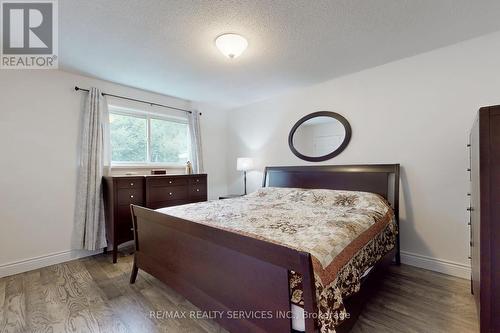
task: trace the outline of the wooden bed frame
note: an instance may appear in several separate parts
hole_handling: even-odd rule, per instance
[[[289,290],[289,271],[294,270],[303,276],[303,288],[304,308],[307,313],[317,314],[313,268],[310,254],[235,233],[171,216],[138,206],[132,206],[135,242],[136,249],[130,283],[135,282],[139,268],[151,274],[178,292],[203,311],[221,311],[225,314],[214,319],[231,332],[291,332],[291,318],[277,317],[276,313],[288,313],[291,308]],[[266,167],[262,186],[366,191],[379,194],[391,201],[399,226],[399,164],[381,165],[305,166],[279,167]],[[346,299],[346,308],[351,316],[336,331],[349,332],[370,293],[375,290],[384,270],[394,259],[396,264],[400,264],[399,235],[396,247],[382,258],[363,281],[360,292]],[[310,316],[305,319],[306,333],[312,333],[318,330],[317,320]],[[267,318],[269,313],[273,314],[272,318]]]

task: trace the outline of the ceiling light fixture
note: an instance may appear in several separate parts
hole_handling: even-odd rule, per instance
[[[226,56],[231,59],[237,58],[239,56],[245,51],[248,46],[248,42],[243,36],[236,34],[232,33],[229,33],[218,36],[215,40],[215,44],[219,51]]]

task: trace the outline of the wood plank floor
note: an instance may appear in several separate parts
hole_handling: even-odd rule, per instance
[[[0,332],[101,332],[105,333],[122,332],[136,333],[143,332],[227,332],[210,319],[169,318],[157,319],[150,317],[150,311],[197,311],[195,307],[175,292],[148,274],[140,272],[135,286],[128,283],[132,260],[132,256],[122,256],[116,265],[111,264],[109,256],[99,255],[0,279]],[[421,332],[479,332],[473,299],[469,292],[470,286],[468,281],[404,265],[391,268],[377,296],[370,301],[353,329],[352,333]]]

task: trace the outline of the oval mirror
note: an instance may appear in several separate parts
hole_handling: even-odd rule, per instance
[[[304,160],[316,162],[328,160],[338,155],[345,149],[349,142],[351,137],[351,128],[349,123],[344,117],[337,113],[326,111],[320,111],[305,116],[298,121],[293,127],[290,132],[288,140],[289,146],[292,152],[298,157]]]

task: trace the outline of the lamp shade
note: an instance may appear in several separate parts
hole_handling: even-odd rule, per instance
[[[252,158],[244,157],[239,157],[241,158],[237,158],[237,170],[240,171],[247,171],[252,169],[253,167],[253,162]]]

